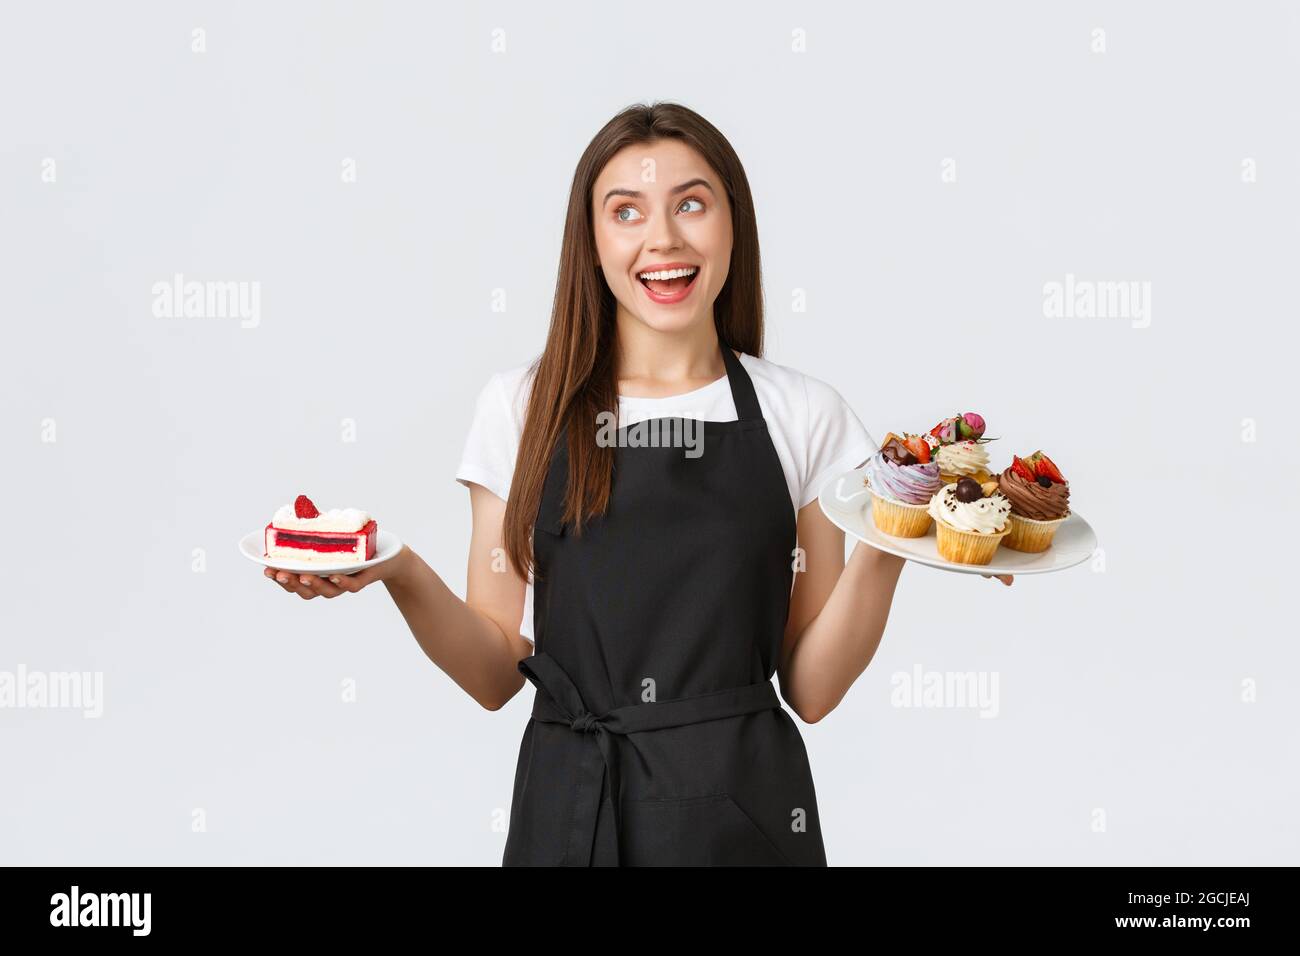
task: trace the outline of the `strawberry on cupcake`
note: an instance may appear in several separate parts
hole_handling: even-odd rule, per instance
[[[991,480],[988,452],[981,446],[994,439],[983,438],[986,424],[982,416],[972,411],[943,420],[930,431],[930,436],[936,440],[933,459],[939,466],[941,479],[945,484],[954,483],[962,477],[969,477],[981,484]]]
[[[1000,474],[997,480],[999,489],[1011,502],[1011,532],[1004,543],[1014,550],[1033,553],[1045,551],[1050,547],[1056,529],[1069,515],[1069,485],[1060,470],[1048,456],[1040,450],[1025,458],[1013,457],[1011,465]]]
[[[939,465],[932,460],[933,441],[930,437],[905,433],[901,437],[890,432],[878,452],[865,465],[865,482],[872,495],[872,515],[876,527],[884,533],[900,537],[922,537],[928,532],[931,522],[928,507],[929,501],[942,485],[939,475]]]

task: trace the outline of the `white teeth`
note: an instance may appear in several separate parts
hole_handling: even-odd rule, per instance
[[[695,274],[698,270],[696,267],[687,267],[683,268],[663,271],[651,272],[643,272],[638,275],[639,279],[662,280],[684,277]]]

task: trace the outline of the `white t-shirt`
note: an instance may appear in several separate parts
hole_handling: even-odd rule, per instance
[[[861,466],[879,447],[847,403],[831,385],[797,371],[742,352],[740,359],[753,383],[759,404],[784,472],[794,512],[814,501],[826,481],[847,470]],[[455,477],[462,484],[478,483],[505,501],[510,490],[532,379],[529,363],[493,374],[478,395],[475,413]],[[734,421],[738,416],[726,375],[710,384],[690,392],[662,398],[619,397],[619,427],[658,417],[680,417],[706,421]],[[529,640],[533,640],[533,586],[528,582],[520,634]]]

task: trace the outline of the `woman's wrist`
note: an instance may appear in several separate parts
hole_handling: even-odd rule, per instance
[[[380,578],[390,589],[395,587],[401,588],[410,584],[416,568],[418,557],[409,546],[404,544],[397,554],[382,566]]]
[[[850,555],[849,562],[857,561],[875,568],[881,568],[900,573],[903,567],[907,562],[905,558],[875,548],[861,541],[857,541],[853,551]]]

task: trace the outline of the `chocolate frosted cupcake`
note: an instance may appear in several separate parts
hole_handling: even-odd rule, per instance
[[[1003,543],[1008,547],[1022,552],[1037,553],[1049,549],[1057,527],[1069,516],[1069,484],[1049,457],[1039,450],[1024,460],[1013,455],[1013,463],[998,476],[999,489],[1011,503],[1011,531]]]

